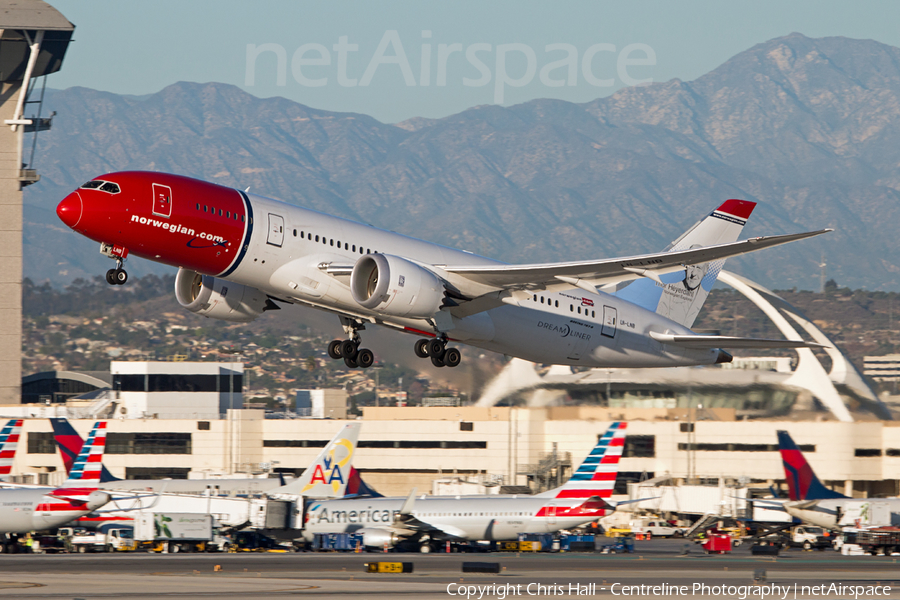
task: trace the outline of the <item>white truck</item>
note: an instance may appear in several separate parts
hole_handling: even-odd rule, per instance
[[[127,526],[107,525],[96,531],[80,531],[73,534],[71,538],[71,546],[73,551],[81,553],[92,552],[112,552],[133,551],[138,547],[134,539],[132,528]]]
[[[655,517],[642,517],[640,518],[632,519],[629,524],[632,533],[645,535],[649,534],[653,537],[679,537],[684,533],[684,528],[673,526],[666,521]]]
[[[148,512],[150,513],[136,513],[134,523],[134,540],[149,547],[150,551],[167,553],[205,551],[227,551],[230,544],[228,540],[219,534],[214,517],[209,514],[187,513],[170,513]]]

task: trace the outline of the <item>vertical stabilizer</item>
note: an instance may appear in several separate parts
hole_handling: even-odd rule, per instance
[[[685,266],[686,270],[658,276],[663,283],[645,278],[624,284],[614,294],[687,327],[691,327],[700,311],[724,264],[724,260]],[[667,252],[678,251],[733,242],[737,240],[756,204],[749,201],[729,199],[666,248]]]
[[[106,429],[107,422],[98,420],[93,427],[74,462],[68,478],[62,487],[84,487],[89,485],[96,486],[100,481],[101,472],[103,467],[102,462],[105,449]]]
[[[822,484],[800,450],[794,442],[787,431],[781,430],[777,432],[785,476],[788,486],[790,500],[815,500],[847,497],[827,488]]]
[[[627,422],[613,422],[589,454],[567,482],[562,486],[537,495],[540,496],[581,501],[591,497],[610,498],[613,492],[618,471],[619,460],[623,453]]]
[[[284,494],[300,495],[309,498],[338,498],[344,496],[350,476],[352,461],[357,444],[361,423],[351,423],[344,426],[322,451],[300,477],[287,485],[269,491],[267,495]]]
[[[0,481],[8,481],[10,476],[17,448],[21,430],[23,423],[23,419],[11,419],[0,431]]]
[[[84,442],[80,435],[66,418],[51,418],[50,420],[54,433],[54,439],[59,450],[67,473],[71,473],[72,468],[76,458],[82,449]],[[104,465],[102,467],[100,481],[105,482],[117,481],[120,479],[113,476]]]

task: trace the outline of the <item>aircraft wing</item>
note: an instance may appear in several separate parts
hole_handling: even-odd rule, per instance
[[[435,539],[458,541],[465,541],[465,532],[453,526],[443,526],[433,525],[419,519],[412,514],[415,500],[416,489],[414,487],[399,511],[394,518],[392,529],[404,537],[412,537],[416,535],[428,534]]]
[[[783,235],[759,237],[730,243],[676,251],[589,261],[511,265],[469,266],[445,266],[441,270],[480,285],[499,290],[545,289],[549,285],[565,284],[582,287],[586,284],[592,292],[596,286],[632,279],[643,276],[658,280],[659,275],[683,270],[686,265],[701,264],[780,245],[816,236],[833,230],[825,229],[817,231]]]
[[[701,349],[706,348],[745,348],[749,349],[758,348],[800,348],[804,347],[813,348],[821,348],[828,347],[818,343],[799,340],[751,338],[713,335],[674,335],[650,332],[650,337],[657,341],[667,344],[689,348]]]

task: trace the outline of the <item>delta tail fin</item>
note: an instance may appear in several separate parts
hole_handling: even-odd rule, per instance
[[[846,496],[825,487],[817,477],[808,462],[787,431],[779,430],[777,433],[786,481],[788,485],[789,497],[790,501],[805,500],[816,500],[836,498],[846,498]]]
[[[659,275],[658,280],[642,278],[619,286],[615,295],[690,328],[698,315],[724,264],[724,259],[701,264],[686,265],[685,270],[674,273]],[[730,198],[672,243],[665,251],[670,252],[735,242],[757,203]]]
[[[570,499],[583,500],[593,497],[607,499],[612,496],[619,467],[619,460],[623,452],[626,432],[627,422],[613,422],[601,437],[596,445],[567,482],[559,487],[536,495],[540,497],[550,497],[560,499]]]
[[[0,481],[8,481],[10,477],[23,423],[23,419],[11,419],[0,431]]]
[[[50,420],[54,433],[54,438],[63,460],[64,466],[67,473],[71,473],[71,470],[76,458],[81,451],[84,443],[82,438],[66,418],[51,418]],[[104,465],[101,469],[100,482],[106,482],[117,481],[120,479],[113,476]]]
[[[103,465],[102,461],[105,450],[106,432],[107,422],[98,420],[95,424],[81,450],[74,460],[69,476],[63,486],[65,488],[96,487],[100,480]]]
[[[344,496],[345,498],[356,497],[370,497],[374,498],[381,497],[385,496],[378,492],[363,480],[359,472],[355,467],[351,467],[348,482]]]
[[[300,477],[286,485],[269,491],[267,495],[284,494],[298,495],[308,498],[339,498],[345,495],[351,472],[353,458],[357,444],[361,423],[355,422],[344,426],[325,447]]]

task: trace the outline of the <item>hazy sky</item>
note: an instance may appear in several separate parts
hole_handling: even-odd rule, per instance
[[[626,84],[645,80],[694,79],[757,43],[797,31],[810,37],[837,36],[872,39],[900,47],[900,2],[776,1],[725,3],[718,1],[615,1],[534,2],[512,1],[303,2],[296,0],[157,0],[153,2],[130,0],[48,0],[77,26],[61,72],[50,77],[47,86],[61,89],[77,85],[135,96],[153,93],[176,81],[232,83],[259,97],[282,96],[320,109],[366,113],[388,123],[416,116],[442,117],[476,105],[494,103],[509,105],[544,96],[580,102],[610,94]]]

